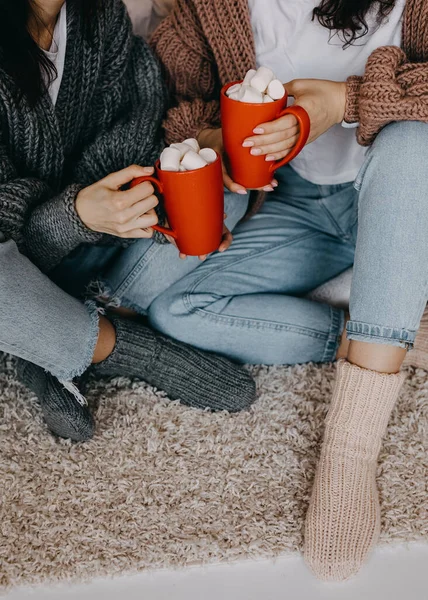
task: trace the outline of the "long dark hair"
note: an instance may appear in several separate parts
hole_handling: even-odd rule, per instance
[[[313,14],[323,26],[331,30],[339,31],[345,47],[350,45],[368,33],[368,27],[366,18],[369,12],[373,11],[376,18],[377,24],[380,24],[383,20],[391,11],[395,4],[395,0],[322,0],[319,6],[315,8]]]
[[[46,81],[51,82],[56,78],[57,74],[54,66],[34,40],[30,33],[28,24],[31,18],[42,25],[33,0],[0,0],[0,52],[1,66],[14,81],[18,89],[20,98],[25,97],[32,107],[46,90]],[[73,4],[82,14],[85,35],[90,35],[91,25],[100,0],[68,0],[69,5]]]

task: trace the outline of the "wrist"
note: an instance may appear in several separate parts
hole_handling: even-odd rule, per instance
[[[219,140],[219,136],[221,140],[221,129],[207,129],[202,130],[197,137],[198,142],[201,148],[208,148],[206,147],[213,148],[218,146]]]
[[[337,104],[336,123],[342,123],[344,119],[345,115],[346,108],[347,94],[347,86],[346,82],[339,82],[337,85]]]

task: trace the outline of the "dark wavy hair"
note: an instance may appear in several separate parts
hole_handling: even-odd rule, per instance
[[[314,9],[313,16],[318,19],[321,25],[331,30],[338,31],[345,47],[350,45],[367,34],[368,28],[366,18],[369,12],[373,11],[378,25],[386,18],[393,8],[395,4],[395,0],[322,0],[319,6]]]
[[[28,24],[31,17],[42,26],[34,0],[0,0],[0,63],[5,72],[13,79],[18,88],[20,97],[25,97],[33,107],[46,90],[45,77],[48,82],[52,82],[56,78],[57,74],[54,66],[34,40],[29,31]],[[68,5],[74,4],[81,12],[86,36],[91,37],[91,25],[97,9],[100,4],[100,0],[68,0]]]

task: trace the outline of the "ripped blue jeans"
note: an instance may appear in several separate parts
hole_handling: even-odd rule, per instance
[[[304,298],[308,292],[354,265],[349,320],[347,330],[349,339],[411,348],[428,298],[428,160],[428,125],[417,122],[401,122],[384,127],[369,151],[365,162],[356,181],[340,185],[315,185],[303,179],[289,165],[278,172],[279,187],[270,195],[259,213],[249,220],[239,223],[234,231],[234,241],[227,253],[213,253],[202,265],[195,258],[181,263],[174,247],[155,245],[146,239],[125,250],[114,250],[103,273],[103,280],[113,301],[147,314],[152,325],[166,334],[198,347],[223,354],[240,362],[272,364],[287,364],[330,361],[335,359],[346,317],[343,311]],[[244,200],[227,193],[228,213],[232,204]],[[89,263],[94,265],[95,254],[102,249],[92,249],[87,255]]]

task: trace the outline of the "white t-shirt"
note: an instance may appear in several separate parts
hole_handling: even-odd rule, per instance
[[[67,37],[67,25],[66,4],[65,2],[59,14],[53,35],[52,44],[49,51],[44,51],[45,54],[55,66],[57,71],[57,77],[51,84],[48,91],[54,106],[55,106],[58,96],[64,71]]]
[[[265,66],[271,68],[279,79],[285,83],[295,78],[311,78],[344,81],[351,75],[363,75],[368,57],[376,48],[386,45],[401,46],[401,23],[405,0],[397,0],[393,10],[380,26],[376,26],[373,14],[367,16],[369,33],[349,47],[343,48],[343,43],[337,32],[333,32],[322,26],[317,19],[312,20],[313,9],[320,4],[320,0],[248,0],[249,4],[255,41],[258,66]],[[292,163],[293,168],[304,178],[316,184],[338,184],[354,180],[364,160],[365,149],[358,145],[356,138],[356,130],[336,125],[306,147]]]

